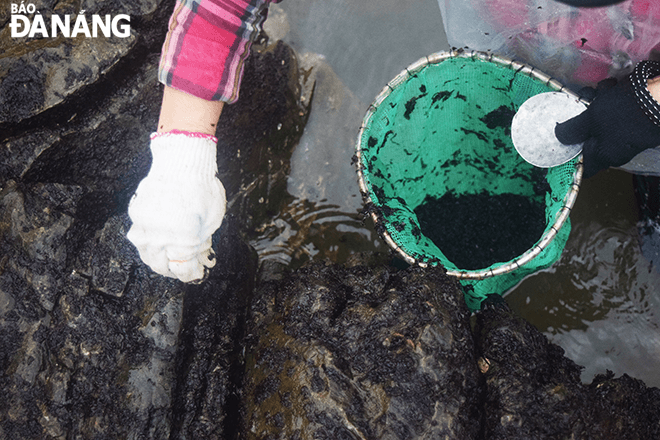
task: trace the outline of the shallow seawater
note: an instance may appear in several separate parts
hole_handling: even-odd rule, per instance
[[[625,373],[645,381],[648,386],[660,386],[660,267],[653,264],[642,253],[637,225],[638,215],[631,175],[623,171],[609,170],[584,181],[571,215],[572,231],[560,260],[549,269],[529,277],[505,296],[510,306],[564,349],[569,357],[584,367],[583,380],[589,383],[595,374],[610,370],[619,375]]]
[[[386,244],[377,236],[369,219],[364,221],[359,214],[362,208],[355,167],[351,162],[359,127],[369,105],[385,84],[409,64],[430,53],[448,49],[436,0],[287,0],[271,7],[266,31],[290,44],[300,55],[302,67],[316,80],[312,110],[303,137],[293,153],[287,188],[291,201],[258,231],[259,235],[252,243],[263,260],[272,260],[297,268],[308,260],[327,259],[343,264],[351,254],[362,251],[388,251]],[[549,269],[529,277],[505,296],[511,307],[562,347],[568,356],[584,367],[583,381],[591,382],[594,374],[609,370],[641,379],[651,386],[660,386],[660,316],[660,274],[641,253],[636,225],[638,214],[630,174],[610,169],[584,182],[571,216],[573,228],[562,258]]]
[[[261,258],[273,260],[296,267],[311,259],[328,259],[342,263],[353,253],[364,251],[390,251],[376,234],[371,223],[360,216],[363,204],[358,185],[356,169],[352,162],[359,128],[367,108],[384,85],[411,63],[431,53],[448,49],[437,0],[287,0],[270,7],[265,29],[272,38],[283,40],[295,49],[308,82],[315,81],[312,109],[302,137],[291,158],[291,170],[286,187],[293,200],[264,226],[258,238],[252,242]]]
[[[386,245],[380,241],[369,223],[365,223],[359,213],[343,212],[340,206],[327,204],[322,201],[315,203],[306,200],[296,199],[259,231],[259,237],[251,242],[261,260],[270,260],[296,269],[311,260],[329,260],[340,263],[346,262],[350,255],[357,252],[378,250],[387,251]]]

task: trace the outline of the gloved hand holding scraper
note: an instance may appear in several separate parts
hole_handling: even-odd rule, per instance
[[[621,167],[646,150],[660,146],[660,104],[653,96],[649,88],[660,87],[660,81],[652,80],[660,75],[660,63],[653,61],[641,61],[630,75],[619,81],[613,78],[601,81],[595,89],[585,89],[578,95],[561,92],[549,92],[532,97],[519,108],[512,122],[512,140],[519,154],[531,164],[544,168],[560,165],[583,153],[584,177],[588,178],[609,167]],[[638,170],[647,174],[660,173],[660,151],[652,151],[645,159],[646,169]]]
[[[595,89],[587,88],[580,91],[579,96],[572,93],[551,92],[533,96],[519,108],[512,123],[512,140],[516,149],[525,160],[533,165],[544,168],[558,166],[583,153],[584,178],[591,177],[601,170],[611,167],[620,167],[639,174],[660,175],[660,62],[647,60],[637,64],[631,74],[619,81],[611,77],[600,82]],[[578,7],[602,7],[620,3],[624,0],[557,0],[563,3]]]

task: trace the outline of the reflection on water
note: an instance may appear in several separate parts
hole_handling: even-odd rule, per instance
[[[620,171],[610,170],[584,182],[571,217],[573,228],[565,249],[559,261],[548,270],[529,277],[506,296],[507,303],[564,349],[569,357],[584,367],[583,381],[590,382],[594,374],[612,370],[618,375],[625,373],[643,380],[650,386],[660,386],[660,319],[656,312],[660,307],[660,273],[642,254],[637,227],[638,214],[633,191],[631,175]]]
[[[258,231],[259,237],[251,243],[263,261],[270,260],[295,268],[311,260],[327,260],[344,263],[353,252],[380,250],[387,250],[373,230],[363,223],[362,219],[357,213],[353,214],[340,211],[337,205],[316,204],[307,200],[295,199],[270,222],[266,224]]]
[[[273,260],[296,267],[310,259],[327,259],[342,263],[353,253],[365,251],[390,251],[373,230],[373,225],[360,216],[363,205],[357,181],[356,169],[352,162],[358,131],[367,108],[382,87],[408,65],[426,55],[448,48],[442,25],[439,8],[436,0],[288,0],[271,6],[264,29],[271,37],[284,40],[296,50],[299,56],[299,63],[307,84],[315,82],[311,112],[302,137],[291,158],[291,169],[286,188],[293,199],[258,232],[259,236],[251,242],[262,259]]]
[[[328,259],[342,263],[354,252],[387,249],[376,235],[369,220],[364,225],[358,213],[362,206],[354,167],[351,162],[359,126],[368,106],[383,86],[406,66],[422,56],[448,48],[443,40],[439,11],[436,0],[385,1],[389,8],[401,13],[380,14],[380,9],[359,6],[364,0],[288,0],[271,8],[271,17],[278,28],[271,30],[294,47],[301,56],[302,69],[316,82],[311,114],[302,139],[293,154],[287,187],[291,200],[261,228],[252,243],[263,260],[272,260],[296,267],[311,259]],[[573,228],[562,258],[548,270],[529,277],[505,297],[510,306],[566,350],[567,355],[585,368],[583,379],[590,383],[594,374],[612,370],[618,375],[625,373],[645,381],[648,385],[660,387],[660,320],[656,312],[660,307],[660,276],[641,253],[636,226],[638,217],[630,174],[610,169],[584,182],[571,216]]]

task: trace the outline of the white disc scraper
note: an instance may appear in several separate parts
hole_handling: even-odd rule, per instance
[[[562,144],[555,136],[555,126],[572,118],[583,112],[587,107],[585,103],[575,96],[562,92],[548,92],[533,96],[523,103],[515,114],[512,122],[511,135],[514,146],[523,159],[535,166],[543,168],[548,168],[560,165],[576,157],[582,150],[582,144],[568,145]]]

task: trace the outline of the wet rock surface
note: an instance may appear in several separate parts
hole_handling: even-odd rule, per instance
[[[130,222],[125,214],[113,215],[96,231],[88,224],[86,236],[73,239],[69,236],[81,220],[72,205],[80,200],[82,192],[79,187],[67,187],[57,184],[9,185],[2,193],[2,239],[0,243],[4,257],[0,285],[3,306],[0,324],[3,343],[0,353],[2,372],[0,383],[6,397],[0,404],[3,415],[0,430],[7,439],[54,438],[175,438],[173,434],[204,429],[197,427],[200,412],[212,416],[214,432],[221,431],[226,399],[232,394],[230,367],[236,351],[235,336],[240,330],[256,267],[255,255],[239,238],[230,218],[216,238],[218,245],[235,252],[220,255],[217,268],[203,286],[189,286],[153,274],[143,265],[125,236]]]
[[[0,439],[103,439],[373,438],[392,439],[425,438],[658,438],[659,391],[629,377],[598,376],[590,386],[579,383],[579,368],[534,328],[509,312],[491,308],[479,313],[474,330],[457,285],[439,269],[395,269],[380,257],[345,266],[318,262],[288,274],[276,265],[262,266],[246,240],[264,219],[276,213],[287,196],[288,160],[305,127],[313,91],[289,46],[261,38],[248,62],[239,104],[225,107],[219,130],[218,165],[229,200],[229,213],[213,240],[219,262],[202,285],[187,285],[155,275],[143,265],[125,235],[131,223],[125,211],[131,195],[149,167],[148,135],[156,126],[162,90],[156,79],[158,57],[173,1],[84,1],[88,14],[125,10],[132,15],[130,39],[49,42],[33,39],[0,56],[0,384]],[[37,8],[61,14],[78,12],[75,2],[42,1]],[[0,14],[0,42],[8,43],[7,14]]]
[[[65,101],[83,89],[95,83],[138,45],[155,37],[153,30],[162,33],[155,27],[145,26],[145,22],[162,21],[162,16],[171,10],[172,1],[150,0],[131,2],[116,0],[92,0],[81,2],[46,0],[34,0],[29,2],[5,2],[0,13],[0,44],[6,49],[0,60],[0,123],[14,123],[41,113]],[[31,5],[30,12],[21,14],[33,25],[37,16],[43,19],[43,31],[23,32],[22,28],[15,31],[17,35],[28,34],[24,36],[12,36],[8,24],[12,3],[17,7]],[[98,28],[97,37],[91,36],[94,29],[92,15],[103,17],[109,15],[113,18],[120,14],[130,15],[130,20],[122,20],[120,25],[131,26],[125,31],[118,26],[106,36]],[[58,16],[64,22],[69,19],[69,38],[59,30],[53,38],[52,15]],[[90,37],[86,37],[80,26],[80,33],[75,32],[77,15],[84,15]]]
[[[428,270],[412,269],[395,273],[383,266],[374,268],[360,266],[349,268],[319,263],[298,271],[284,280],[265,285],[255,298],[252,309],[253,318],[248,330],[249,336],[245,391],[246,433],[248,438],[296,439],[475,438],[480,428],[480,382],[469,325],[468,311],[455,281],[448,278],[441,269]]]
[[[303,130],[307,109],[301,105],[298,72],[293,53],[284,45],[265,46],[265,39],[256,46],[255,55],[247,62],[242,104],[225,109],[223,128],[217,134],[225,148],[219,148],[219,169],[231,203],[222,227],[213,237],[219,261],[205,283],[197,287],[155,275],[141,261],[125,236],[131,222],[125,211],[136,186],[149,169],[149,135],[156,125],[163,88],[155,78],[159,54],[173,1],[132,3],[122,9],[117,2],[85,2],[88,14],[129,9],[133,34],[127,44],[103,58],[103,48],[69,47],[82,41],[62,41],[57,46],[40,48],[29,40],[24,46],[12,41],[12,46],[26,51],[1,57],[0,145],[0,322],[0,387],[6,397],[0,404],[0,438],[23,439],[56,438],[236,438],[242,358],[241,336],[257,269],[256,253],[242,239],[244,225],[271,204],[255,204],[255,210],[242,201],[252,198],[269,200],[284,187],[280,181],[288,166],[286,159]],[[93,74],[62,89],[59,81],[45,81],[60,67],[74,72],[73,63],[96,63],[82,69]],[[267,159],[275,148],[281,161],[273,163]],[[7,37],[7,21],[2,18],[3,38]],[[114,44],[89,40],[86,44]],[[38,7],[59,9],[50,3]],[[239,133],[254,133],[244,140]]]
[[[591,384],[585,385],[580,380],[581,367],[565,357],[562,349],[548,341],[546,337],[523,319],[514,315],[505,305],[495,303],[478,312],[475,329],[475,342],[482,357],[480,362],[486,380],[484,402],[484,439],[566,439],[571,438],[592,439],[627,438],[634,439],[660,437],[660,389],[648,388],[640,381],[625,375],[615,379],[612,374],[596,376]]]

